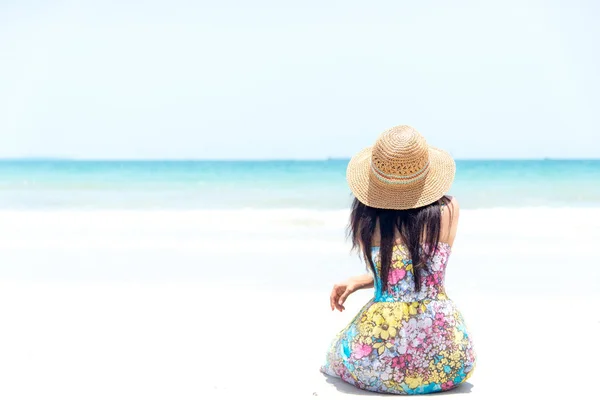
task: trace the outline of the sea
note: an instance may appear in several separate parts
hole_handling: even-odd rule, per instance
[[[37,210],[62,209],[92,210],[101,209],[288,209],[339,210],[348,208],[352,200],[345,178],[347,159],[313,161],[106,161],[36,160],[0,160],[0,210],[31,209]],[[600,207],[600,160],[458,160],[456,178],[449,194],[457,196],[463,209],[533,207]]]

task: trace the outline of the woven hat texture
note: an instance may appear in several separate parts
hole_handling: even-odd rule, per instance
[[[358,200],[371,207],[402,210],[421,207],[434,202],[443,197],[451,187],[455,174],[455,163],[450,154],[442,150],[429,146],[423,136],[415,129],[406,125],[400,125],[387,130],[380,135],[374,145],[363,150],[354,156],[348,164],[347,173],[347,180],[351,190]]]

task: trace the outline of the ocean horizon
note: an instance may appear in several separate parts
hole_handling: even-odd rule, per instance
[[[344,177],[349,158],[332,158],[320,160],[73,160],[62,158],[28,158],[0,159],[0,209],[84,209],[291,209],[336,210],[349,208],[352,198]],[[541,207],[600,207],[600,160],[596,159],[492,159],[488,160],[462,159],[456,161],[457,167],[456,179],[449,193],[458,197],[462,207],[467,209]]]

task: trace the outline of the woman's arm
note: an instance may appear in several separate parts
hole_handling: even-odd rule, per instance
[[[359,289],[372,288],[374,284],[373,276],[368,273],[358,276],[352,277],[341,283],[334,285],[330,297],[330,304],[332,311],[337,308],[341,313],[345,308],[343,305],[349,295]]]

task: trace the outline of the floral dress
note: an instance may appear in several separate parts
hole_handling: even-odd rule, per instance
[[[360,388],[375,392],[401,394],[420,394],[448,390],[467,380],[472,373],[475,365],[475,356],[471,339],[461,314],[445,293],[444,284],[445,271],[451,249],[447,243],[440,243],[432,258],[421,272],[421,289],[416,293],[414,281],[413,268],[407,248],[400,244],[395,246],[389,273],[387,291],[381,291],[379,248],[373,247],[373,258],[377,272],[374,280],[375,296],[361,310],[345,329],[337,335],[330,348],[321,371],[329,375],[337,377]]]

